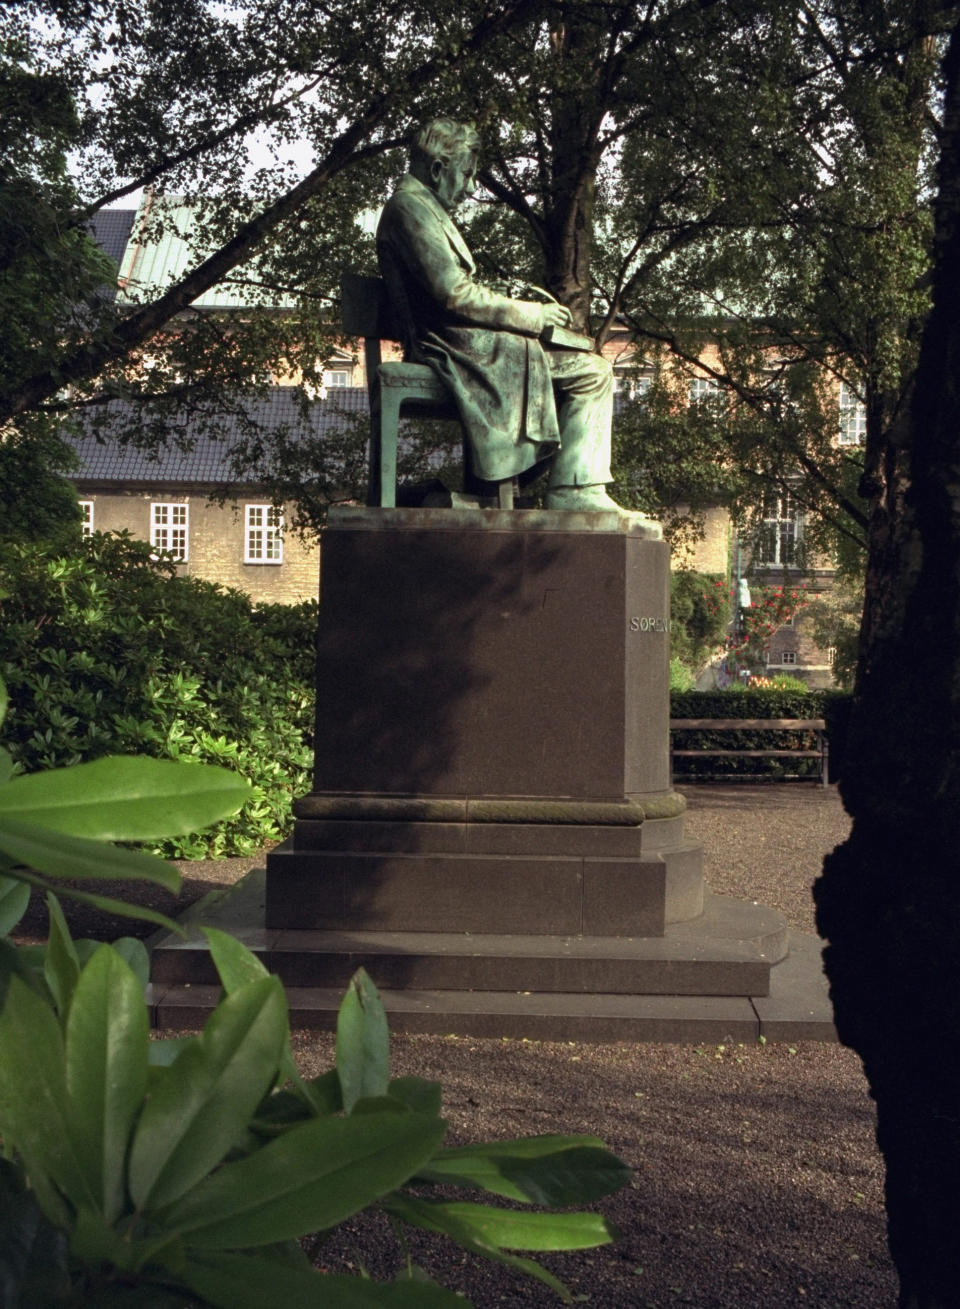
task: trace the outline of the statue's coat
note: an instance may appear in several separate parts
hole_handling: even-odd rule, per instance
[[[448,387],[457,406],[469,440],[474,473],[485,480],[500,481],[526,470],[558,449],[560,438],[550,367],[538,338],[544,327],[542,304],[513,300],[474,282],[475,263],[460,233],[430,189],[410,174],[404,177],[383,210],[377,233],[378,256],[388,292],[404,323],[406,358],[431,365]]]

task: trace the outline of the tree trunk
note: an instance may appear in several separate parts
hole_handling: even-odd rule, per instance
[[[841,793],[854,822],[849,840],[827,858],[815,891],[820,932],[829,940],[825,958],[841,1040],[860,1053],[878,1110],[878,1142],[885,1159],[890,1248],[901,1280],[900,1309],[945,1309],[960,1302],[960,1067],[953,1047],[960,1025],[960,327],[956,289],[960,283],[960,28],[954,29],[945,61],[946,99],[937,211],[933,309],[926,325],[906,441],[891,448],[891,493],[872,522],[863,647]]]
[[[557,80],[549,95],[548,137],[550,152],[551,181],[549,203],[545,206],[543,236],[546,287],[553,296],[572,311],[575,328],[589,334],[592,296],[591,255],[594,236],[594,198],[599,156],[599,133],[603,115],[598,86],[607,38],[605,30],[591,15],[571,10],[566,11],[551,31],[551,44],[557,68]]]
[[[546,217],[544,250],[547,288],[556,299],[570,309],[576,329],[589,334],[592,283],[590,267],[593,232],[593,212],[594,178],[592,174],[579,180],[568,193],[559,193],[559,185],[555,192],[556,202]]]

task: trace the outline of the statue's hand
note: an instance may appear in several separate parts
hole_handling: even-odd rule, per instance
[[[565,306],[555,303],[543,305],[543,316],[544,326],[563,327],[570,327],[572,323],[572,315],[570,310]]]

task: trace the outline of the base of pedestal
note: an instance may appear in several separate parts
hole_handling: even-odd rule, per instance
[[[670,789],[668,738],[669,555],[655,524],[626,515],[344,509],[332,514],[324,539],[314,791],[296,803],[294,836],[267,856],[267,867],[191,917],[192,935],[161,940],[153,951],[152,984],[157,1026],[194,1027],[217,1001],[218,989],[201,924],[238,935],[285,982],[295,1025],[331,1027],[350,976],[362,965],[378,985],[394,1030],[565,1040],[747,1040],[761,1035],[761,1011],[785,1033],[791,1024],[771,982],[771,968],[787,968],[787,930],[782,916],[759,906],[712,897],[704,892],[701,849],[683,835],[684,800]],[[818,1000],[807,1031],[827,1037]]]
[[[230,890],[197,907],[183,919],[186,937],[165,936],[154,946],[151,995],[154,1025],[167,1030],[188,1030],[203,1024],[221,993],[201,926],[214,926],[238,936],[285,983],[294,1027],[332,1029],[347,981],[357,967],[364,966],[380,988],[392,1031],[573,1041],[667,1041],[836,1040],[817,939],[791,932],[789,946],[782,916],[761,906],[707,894],[700,917],[668,926],[661,938],[472,935],[468,933],[396,933],[269,929],[264,926],[265,874],[258,869]]]
[[[682,816],[625,824],[472,821],[467,811],[459,822],[442,810],[439,821],[297,818],[293,837],[267,856],[266,927],[280,929],[604,937],[662,937],[667,924],[697,917],[703,910],[702,850],[683,838]],[[299,812],[325,812],[308,798],[297,807]]]

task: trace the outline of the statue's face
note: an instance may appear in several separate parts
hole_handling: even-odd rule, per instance
[[[475,155],[468,153],[463,153],[448,161],[435,160],[431,168],[431,180],[436,197],[446,210],[453,211],[462,201],[474,193],[476,186],[477,161]]]

